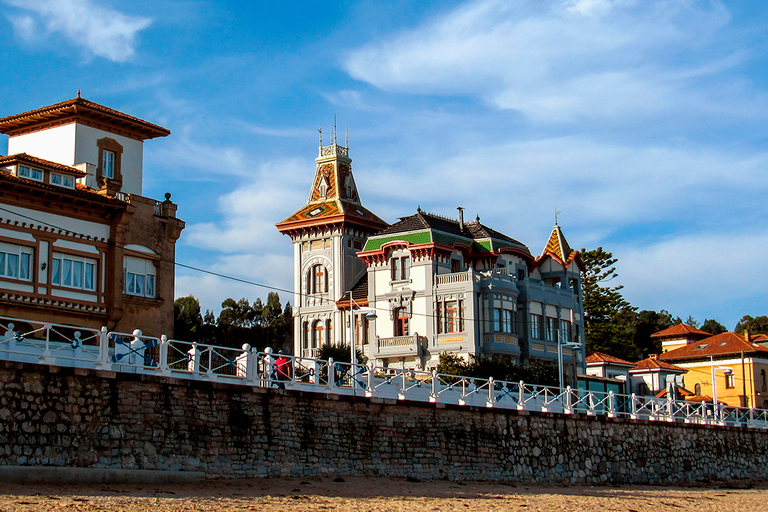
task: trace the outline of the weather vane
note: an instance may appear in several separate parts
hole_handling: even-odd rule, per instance
[[[558,215],[563,212],[556,209],[555,210],[555,224],[557,227],[558,223]]]

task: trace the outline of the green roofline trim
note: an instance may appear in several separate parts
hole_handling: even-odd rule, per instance
[[[408,242],[414,245],[423,244],[432,242],[430,231],[426,230],[425,231],[408,233],[400,233],[393,235],[380,238],[370,237],[365,244],[363,251],[381,250],[382,245],[395,241],[403,241]]]

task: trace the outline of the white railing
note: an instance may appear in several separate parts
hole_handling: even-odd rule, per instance
[[[440,285],[451,284],[470,281],[470,271],[465,271],[467,272],[462,272],[446,274],[440,274],[436,276],[436,282],[438,286]]]
[[[240,349],[147,336],[137,330],[132,333],[108,332],[105,327],[100,330],[0,317],[0,359],[63,366],[102,369],[120,372],[141,373],[188,379],[205,380],[244,385],[296,389],[300,391],[487,407],[568,414],[580,414],[655,421],[675,422],[768,429],[768,409],[727,407],[722,404],[700,403],[574,389],[452,375],[428,371],[355,364],[273,353],[269,348],[259,353],[246,344]]]

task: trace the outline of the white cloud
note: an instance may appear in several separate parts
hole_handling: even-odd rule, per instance
[[[764,99],[741,93],[737,98],[720,96],[717,91],[730,83],[710,87],[701,83],[703,75],[742,62],[745,55],[732,55],[710,37],[730,21],[728,13],[717,2],[617,1],[601,0],[534,1],[476,0],[465,4],[444,16],[421,27],[386,40],[373,42],[349,53],[343,65],[353,77],[385,90],[415,93],[476,95],[498,108],[520,110],[533,120],[544,122],[570,122],[586,119],[625,122],[682,110],[715,113],[730,111],[740,104],[757,102],[764,114]],[[754,108],[735,108],[735,114],[754,113]],[[680,55],[685,55],[685,67],[678,63]]]
[[[9,15],[17,34],[27,42],[34,42],[43,35],[59,33],[72,44],[83,47],[89,54],[102,57],[117,62],[127,61],[135,54],[137,34],[151,24],[152,19],[125,15],[113,9],[97,5],[91,0],[1,0],[8,4],[33,14]]]
[[[630,302],[641,309],[666,309],[676,316],[686,317],[691,315],[701,322],[706,318],[715,318],[731,330],[743,315],[764,315],[768,306],[768,294],[762,274],[765,256],[762,248],[768,246],[768,232],[729,233],[694,233],[664,240],[645,246],[617,246],[610,249],[619,259],[619,281],[626,286],[622,292]]]

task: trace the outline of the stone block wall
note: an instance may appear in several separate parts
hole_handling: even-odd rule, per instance
[[[269,389],[0,361],[0,465],[57,466],[128,469],[204,471],[209,477],[262,477],[327,475],[373,475],[466,480],[497,480],[527,482],[641,483],[659,484],[739,479],[763,479],[768,477],[768,431],[552,414],[393,401]]]

